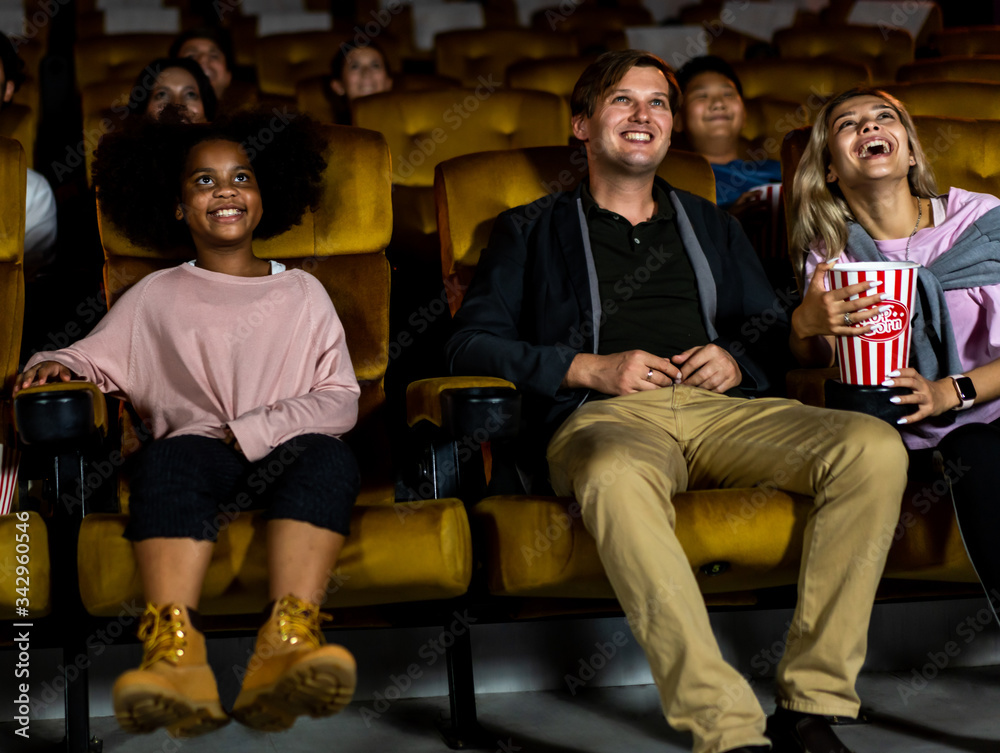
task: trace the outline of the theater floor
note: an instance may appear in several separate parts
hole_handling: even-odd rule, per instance
[[[489,734],[481,750],[499,753],[679,753],[690,750],[689,739],[670,730],[660,713],[656,691],[652,685],[579,689],[575,697],[564,691],[552,691],[486,694],[479,697],[480,717]],[[857,753],[996,753],[1000,748],[1000,666],[948,669],[923,683],[912,673],[874,673],[862,675],[859,686],[870,720],[869,724],[840,727],[843,738]],[[274,734],[255,733],[234,724],[206,737],[176,742],[160,732],[147,736],[128,736],[120,731],[111,717],[93,718],[91,731],[104,740],[104,753],[253,753],[262,752],[301,753],[321,751],[380,753],[441,753],[448,750],[438,736],[433,723],[448,711],[447,697],[399,700],[375,719],[371,701],[355,703],[339,716],[324,720],[300,720],[290,733]],[[32,724],[32,741],[24,745],[19,737],[9,750],[28,753],[42,750],[44,738],[55,739],[61,732],[61,721],[47,720]],[[771,684],[760,683],[754,687],[766,711],[773,708]],[[4,740],[11,740],[11,725],[3,724]]]

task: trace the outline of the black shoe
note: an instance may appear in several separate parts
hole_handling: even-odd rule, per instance
[[[770,753],[771,749],[766,746],[745,746],[726,752],[727,753]]]
[[[772,753],[853,753],[837,736],[824,716],[796,712],[779,707],[776,713],[767,719],[766,736],[770,738],[773,744]]]

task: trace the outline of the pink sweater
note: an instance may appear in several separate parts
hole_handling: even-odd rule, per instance
[[[359,389],[346,344],[344,329],[324,287],[310,274],[295,269],[264,277],[246,278],[217,273],[185,264],[148,275],[125,293],[88,337],[62,350],[34,354],[27,367],[44,360],[58,361],[108,393],[129,398],[141,418],[149,423],[154,439],[189,434],[221,439],[228,423],[248,460],[258,460],[284,441],[307,432],[338,436],[352,428],[357,420]]]

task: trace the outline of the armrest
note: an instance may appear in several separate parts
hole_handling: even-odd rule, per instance
[[[15,424],[21,441],[27,446],[47,447],[57,451],[93,438],[107,436],[108,417],[103,393],[92,383],[79,381],[40,385],[20,391],[14,398]]]
[[[456,495],[470,505],[486,495],[488,479],[491,487],[497,487],[497,479],[517,478],[515,466],[502,460],[511,454],[508,449],[520,429],[521,396],[509,381],[487,377],[446,377],[422,380],[410,384],[407,391],[408,422],[418,439],[407,443],[413,453],[409,461],[402,463],[401,485],[414,500]]]
[[[441,394],[446,391],[455,390],[496,389],[514,391],[516,386],[506,380],[493,377],[466,377],[443,377],[418,380],[408,385],[406,397],[407,401],[407,424],[412,427],[423,421],[427,421],[439,427],[443,427]]]

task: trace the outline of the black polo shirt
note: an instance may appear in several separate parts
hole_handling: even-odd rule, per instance
[[[665,192],[654,183],[652,195],[658,207],[653,217],[634,226],[626,219],[597,205],[587,186],[583,186],[582,199],[598,281],[600,299],[606,318],[600,328],[598,353],[604,355],[639,349],[667,358],[710,341],[703,322],[695,274],[678,233],[674,208]]]

